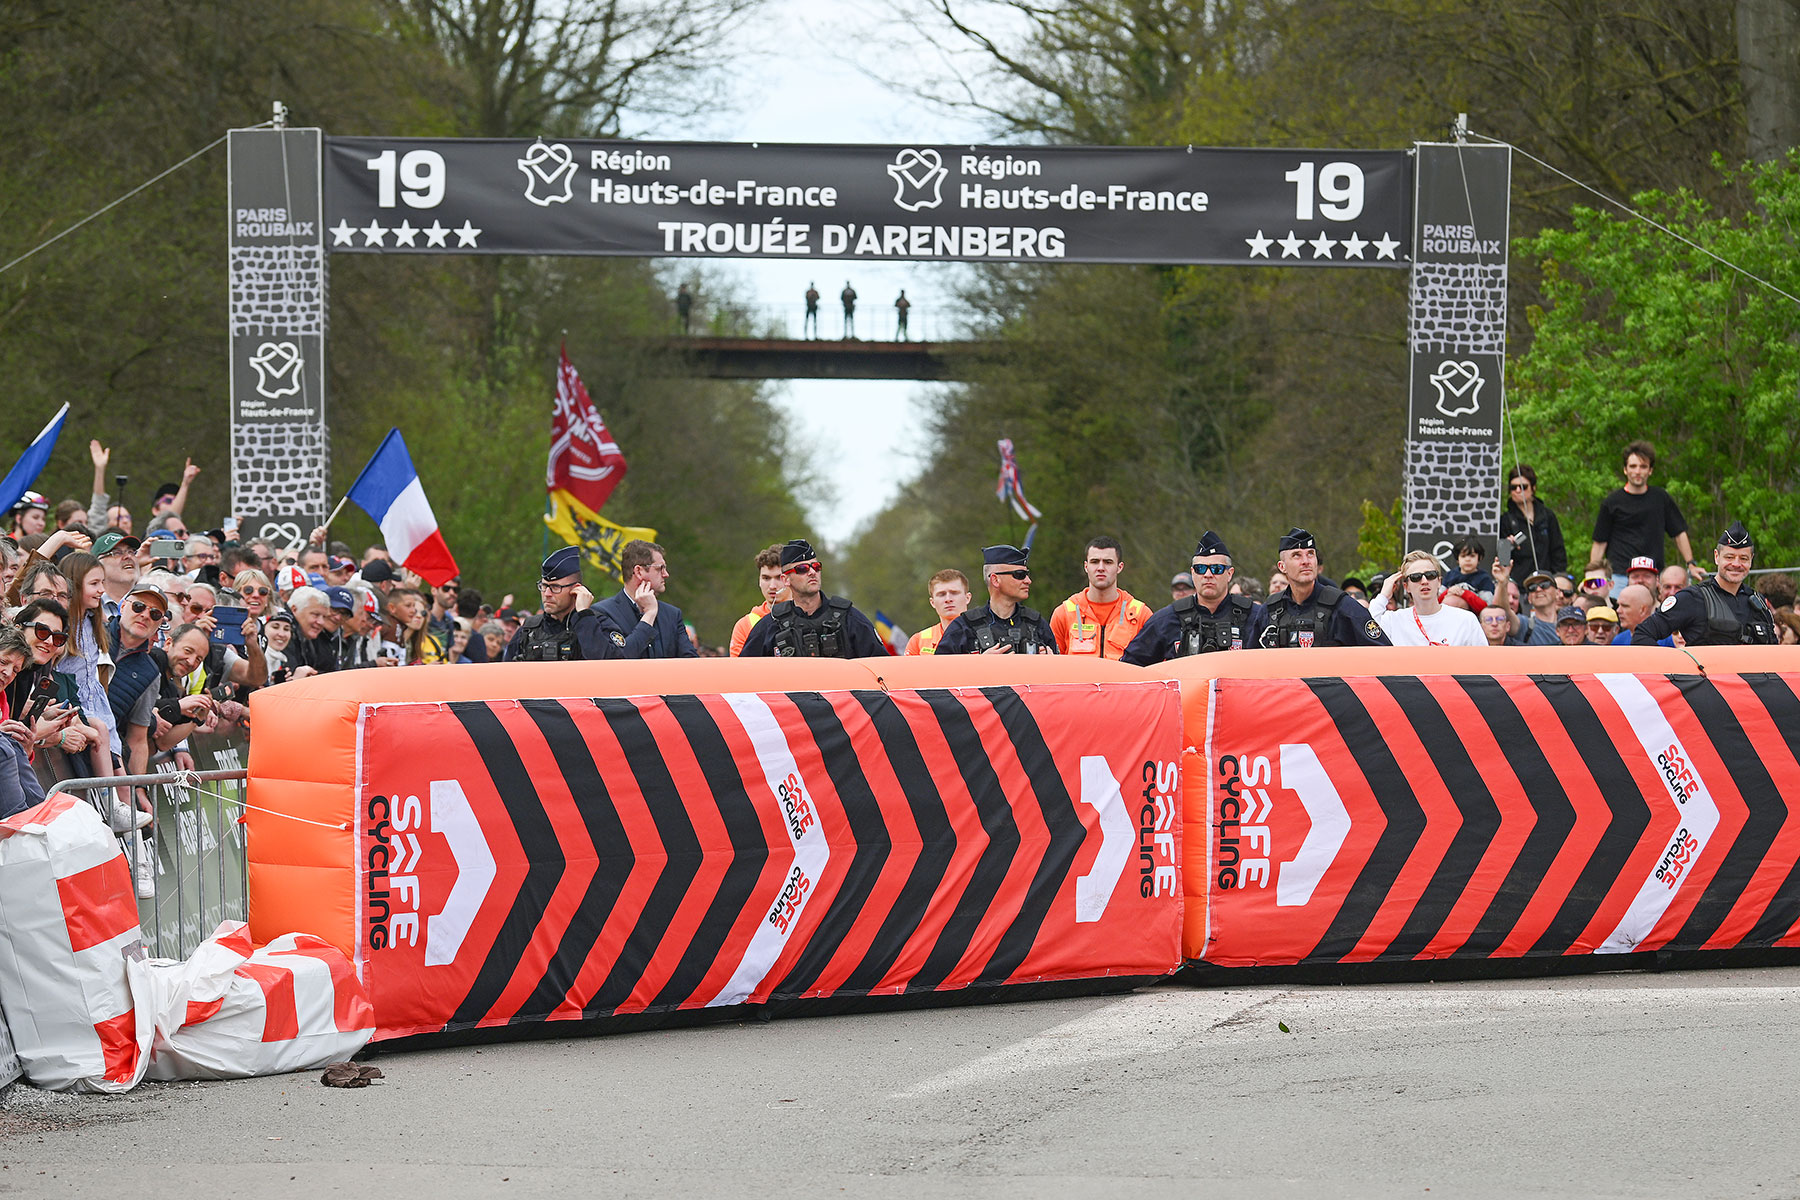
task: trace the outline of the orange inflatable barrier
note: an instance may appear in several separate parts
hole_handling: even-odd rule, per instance
[[[1546,647],[1287,650],[1209,655],[1154,667],[1148,674],[1181,681],[1184,713],[1185,956],[1221,966],[1419,961],[1791,946],[1800,938],[1800,825],[1786,798],[1800,794],[1800,650],[1785,648]]]
[[[1111,988],[1172,973],[1181,963],[1180,688],[1123,665],[1034,657],[1015,659],[736,660],[470,665],[335,673],[254,693],[249,795],[250,924],[258,942],[295,930],[315,933],[351,955],[374,1003],[379,1038],[795,1001],[1093,985]]]

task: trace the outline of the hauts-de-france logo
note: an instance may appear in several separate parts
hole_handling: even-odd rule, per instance
[[[568,202],[572,197],[571,189],[576,167],[574,156],[566,145],[547,143],[539,139],[517,163],[527,180],[524,196],[530,202],[541,207]]]
[[[1446,417],[1454,417],[1474,413],[1479,409],[1479,394],[1485,382],[1476,362],[1444,360],[1428,379],[1437,393],[1436,409]]]
[[[893,162],[885,169],[896,184],[895,204],[908,212],[938,208],[942,201],[941,186],[947,173],[939,153],[932,149],[919,150],[908,148],[900,151]]]
[[[256,391],[265,398],[275,399],[299,393],[301,387],[301,373],[304,360],[296,344],[290,341],[261,343],[248,363],[257,373]]]

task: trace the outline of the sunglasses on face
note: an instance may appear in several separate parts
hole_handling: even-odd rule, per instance
[[[1020,569],[1009,571],[997,571],[993,572],[994,577],[1009,578],[1016,580],[1027,580],[1031,578],[1031,572],[1026,569]]]
[[[1561,596],[1568,599],[1572,599],[1574,597],[1575,593],[1573,589],[1559,588],[1557,590]]]
[[[211,610],[210,606],[196,603],[186,605],[188,611],[196,616],[203,615]]]
[[[821,564],[815,561],[811,562],[794,564],[784,569],[784,574],[815,574],[820,572]]]
[[[1554,585],[1548,582],[1541,582],[1532,585],[1528,588],[1528,592],[1532,593],[1552,589]]]
[[[1531,484],[1523,482],[1517,482],[1510,485],[1510,490],[1514,492],[1530,491]]]
[[[168,614],[165,610],[148,603],[133,599],[130,603],[130,607],[134,613],[139,614],[149,613],[154,621],[160,623],[167,620]]]
[[[1609,586],[1609,581],[1603,580],[1591,579],[1583,582],[1581,586],[1585,589],[1597,590],[1605,588]]]
[[[1423,571],[1407,574],[1403,577],[1407,583],[1418,583],[1437,580],[1442,576],[1440,571]]]
[[[52,645],[60,646],[68,642],[68,634],[63,631],[53,629],[46,625],[39,623],[33,623],[25,627],[32,631],[39,640],[49,640]]]
[[[240,589],[240,595],[246,597],[268,597],[271,593],[269,588],[250,587],[248,588]]]
[[[1204,575],[1222,575],[1231,569],[1230,564],[1193,564],[1191,568],[1193,574],[1197,576]]]

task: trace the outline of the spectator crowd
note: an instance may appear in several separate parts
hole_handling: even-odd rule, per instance
[[[697,654],[845,654],[880,652],[869,620],[824,590],[817,555],[801,540],[759,549],[753,560],[759,603],[739,621],[727,648],[706,649],[691,624],[659,598],[672,574],[662,546],[637,541],[623,548],[621,591],[598,600],[580,584],[580,554],[568,548],[546,560],[537,612],[516,607],[510,593],[493,605],[454,578],[433,587],[373,544],[358,554],[317,528],[303,545],[280,546],[263,537],[241,538],[235,520],[196,529],[185,518],[196,466],[157,490],[141,520],[104,491],[110,452],[94,441],[92,497],[54,504],[29,491],[12,510],[0,557],[7,618],[0,634],[0,818],[38,802],[46,780],[141,775],[160,761],[191,771],[190,739],[201,734],[249,735],[248,696],[251,691],[324,672],[537,657],[677,657]],[[1143,663],[1209,650],[1279,645],[1618,645],[1704,575],[1675,500],[1652,484],[1653,449],[1635,442],[1623,454],[1623,485],[1600,502],[1585,570],[1572,571],[1559,519],[1537,496],[1538,477],[1529,465],[1512,469],[1495,553],[1476,535],[1460,540],[1449,563],[1422,549],[1407,553],[1392,574],[1329,580],[1310,535],[1296,528],[1282,539],[1273,571],[1239,573],[1222,540],[1208,530],[1190,568],[1172,577],[1170,604],[1154,608],[1124,590],[1120,542],[1102,535],[1088,541],[1083,566],[1088,585],[1042,616],[1029,607],[1031,575],[1024,550],[992,546],[983,554],[987,605],[975,608],[971,580],[955,568],[934,572],[924,586],[939,622],[913,636],[904,653],[968,652],[1092,654]],[[1754,584],[1771,608],[1778,642],[1800,644],[1793,578],[1773,573]],[[103,806],[116,833],[128,837],[153,821],[147,792],[118,785]],[[140,872],[139,895],[153,895],[154,882]],[[1680,561],[1663,561],[1670,540]]]

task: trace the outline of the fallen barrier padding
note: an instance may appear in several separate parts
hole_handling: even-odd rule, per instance
[[[1165,664],[1149,673],[1182,683],[1184,711],[1185,956],[1192,962],[1239,966],[1499,959],[1793,946],[1800,937],[1800,822],[1789,802],[1800,790],[1800,649],[1739,647],[1694,649],[1599,647],[1345,649],[1216,654]]]
[[[373,1003],[377,1040],[768,1004],[981,993],[1088,980],[1113,986],[1170,974],[1181,965],[1180,688],[1114,662],[970,659],[738,660],[484,665],[334,673],[253,694],[248,829],[250,931],[258,943],[301,928],[350,954]]]

